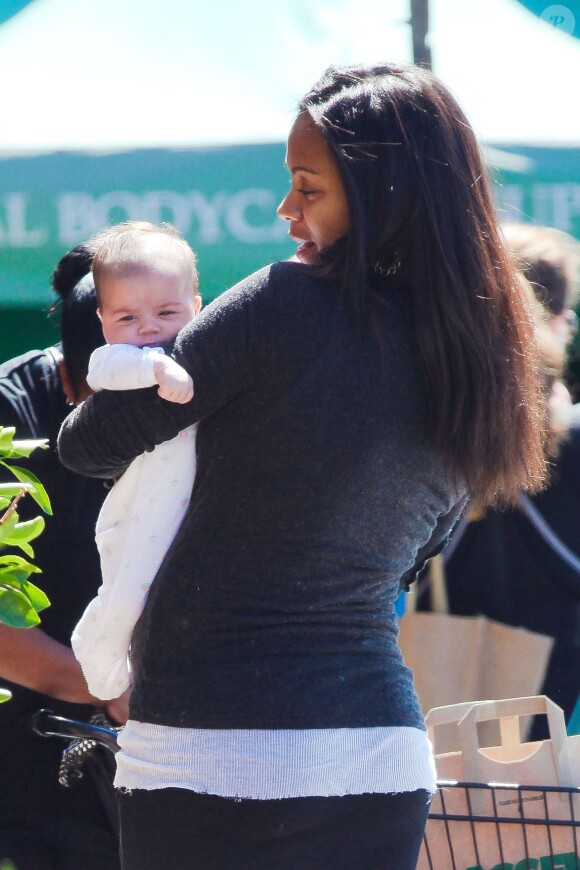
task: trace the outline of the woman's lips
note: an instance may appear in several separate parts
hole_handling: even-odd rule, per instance
[[[296,257],[304,264],[316,264],[318,261],[318,249],[315,243],[311,241],[303,241],[296,250]]]

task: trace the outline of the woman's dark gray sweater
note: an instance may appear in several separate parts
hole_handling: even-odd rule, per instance
[[[464,494],[452,486],[430,439],[424,390],[411,337],[403,289],[392,289],[392,299],[377,306],[376,319],[384,339],[382,355],[377,341],[356,331],[336,289],[314,279],[310,267],[282,262],[254,274],[210,305],[177,337],[174,356],[193,376],[196,395],[187,406],[161,401],[155,389],[99,393],[76,410],[65,422],[58,442],[63,463],[74,470],[92,476],[114,476],[136,456],[199,420],[197,474],[189,510],[152,586],[132,643],[134,682],[130,717],[144,722],[196,728],[287,729],[404,725],[424,727],[410,674],[398,653],[395,603],[401,579],[445,538],[464,505]]]

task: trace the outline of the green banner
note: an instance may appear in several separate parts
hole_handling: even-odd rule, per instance
[[[501,169],[492,170],[500,215],[504,219],[528,221],[541,225],[556,227],[580,239],[580,148],[545,148],[526,146],[510,147],[502,146],[497,149],[491,148],[489,155],[490,164],[501,164]]]
[[[47,324],[45,311],[53,298],[49,284],[50,273],[64,252],[107,225],[129,219],[172,222],[182,232],[198,255],[201,293],[206,302],[254,270],[270,262],[290,256],[295,246],[287,239],[287,226],[276,217],[276,208],[288,187],[288,175],[284,165],[284,144],[177,150],[163,149],[101,154],[65,153],[0,158],[0,361],[31,348],[48,344],[55,336],[55,327]],[[502,167],[493,172],[501,217],[555,226],[580,237],[580,148],[505,148],[489,148],[489,164]]]
[[[53,339],[54,333],[46,322],[45,310],[53,299],[48,280],[55,265],[64,252],[107,225],[130,219],[171,222],[182,232],[197,253],[202,296],[206,302],[248,274],[267,263],[290,256],[295,246],[287,239],[287,226],[276,216],[276,208],[287,190],[288,178],[284,165],[285,146],[281,144],[182,150],[142,150],[110,154],[61,153],[0,159],[0,303],[1,319],[0,359],[6,359],[28,348]]]
[[[80,153],[57,153],[32,157],[14,157],[0,160],[0,301],[15,306],[31,307],[45,304],[49,298],[48,279],[55,263],[64,252],[107,225],[130,219],[171,222],[184,234],[198,255],[203,295],[208,300],[250,270],[291,252],[285,225],[276,217],[276,209],[288,183],[284,167],[284,147],[280,144],[177,151],[147,150],[99,155]]]

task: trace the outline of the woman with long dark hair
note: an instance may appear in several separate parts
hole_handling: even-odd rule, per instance
[[[168,405],[151,390],[100,394],[90,399],[67,420],[60,435],[61,457],[71,468],[92,475],[114,475],[137,455],[199,420],[197,474],[188,514],[152,585],[132,642],[133,695],[118,762],[124,867],[130,870],[167,866],[179,868],[414,868],[436,775],[411,675],[398,652],[395,599],[426,559],[442,546],[470,494],[483,504],[513,500],[522,488],[533,491],[543,484],[544,405],[536,371],[532,319],[497,226],[485,172],[472,130],[451,95],[430,72],[408,65],[331,69],[302,101],[287,144],[291,189],[278,210],[298,245],[299,263],[279,263],[258,272],[215,301],[178,336],[173,354],[194,379],[195,396],[187,406]]]

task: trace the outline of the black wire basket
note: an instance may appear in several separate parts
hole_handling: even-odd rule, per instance
[[[551,786],[529,786],[440,781],[432,804],[417,870],[580,870],[580,789]]]

